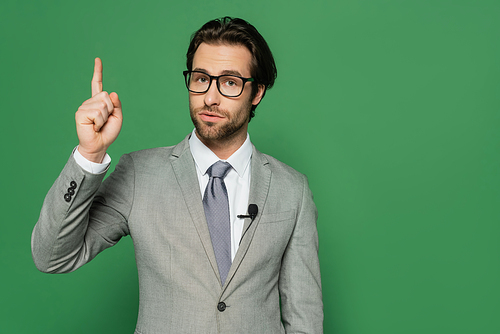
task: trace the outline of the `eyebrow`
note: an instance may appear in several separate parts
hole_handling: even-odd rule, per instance
[[[225,70],[219,75],[233,75],[242,77],[242,76],[240,72],[235,70]],[[193,69],[193,71],[199,71],[204,72],[208,74],[208,71],[206,69],[200,68],[196,67],[198,68]]]

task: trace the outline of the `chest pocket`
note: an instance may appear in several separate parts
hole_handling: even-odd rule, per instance
[[[264,214],[263,214],[257,227],[252,243],[252,248],[256,253],[255,259],[258,259],[258,265],[263,267],[270,268],[274,266],[275,270],[279,270],[281,259],[288,244],[296,223],[296,210],[292,210],[288,211]]]
[[[278,213],[271,213],[263,214],[262,216],[259,224],[271,224],[288,221],[294,221],[296,217],[296,215],[295,210],[291,210],[287,211]]]

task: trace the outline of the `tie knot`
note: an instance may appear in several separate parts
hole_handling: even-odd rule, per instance
[[[208,168],[207,171],[209,177],[219,178],[224,179],[225,177],[232,167],[228,162],[226,162],[219,160]]]

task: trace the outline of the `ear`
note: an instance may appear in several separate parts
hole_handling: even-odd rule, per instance
[[[259,104],[261,100],[264,95],[265,89],[265,85],[259,84],[258,86],[258,90],[255,96],[252,100],[252,105],[257,105]]]

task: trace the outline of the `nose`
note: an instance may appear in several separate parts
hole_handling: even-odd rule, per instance
[[[221,96],[217,88],[217,84],[215,80],[216,79],[213,79],[209,89],[205,94],[204,101],[207,106],[217,106],[220,104]]]

